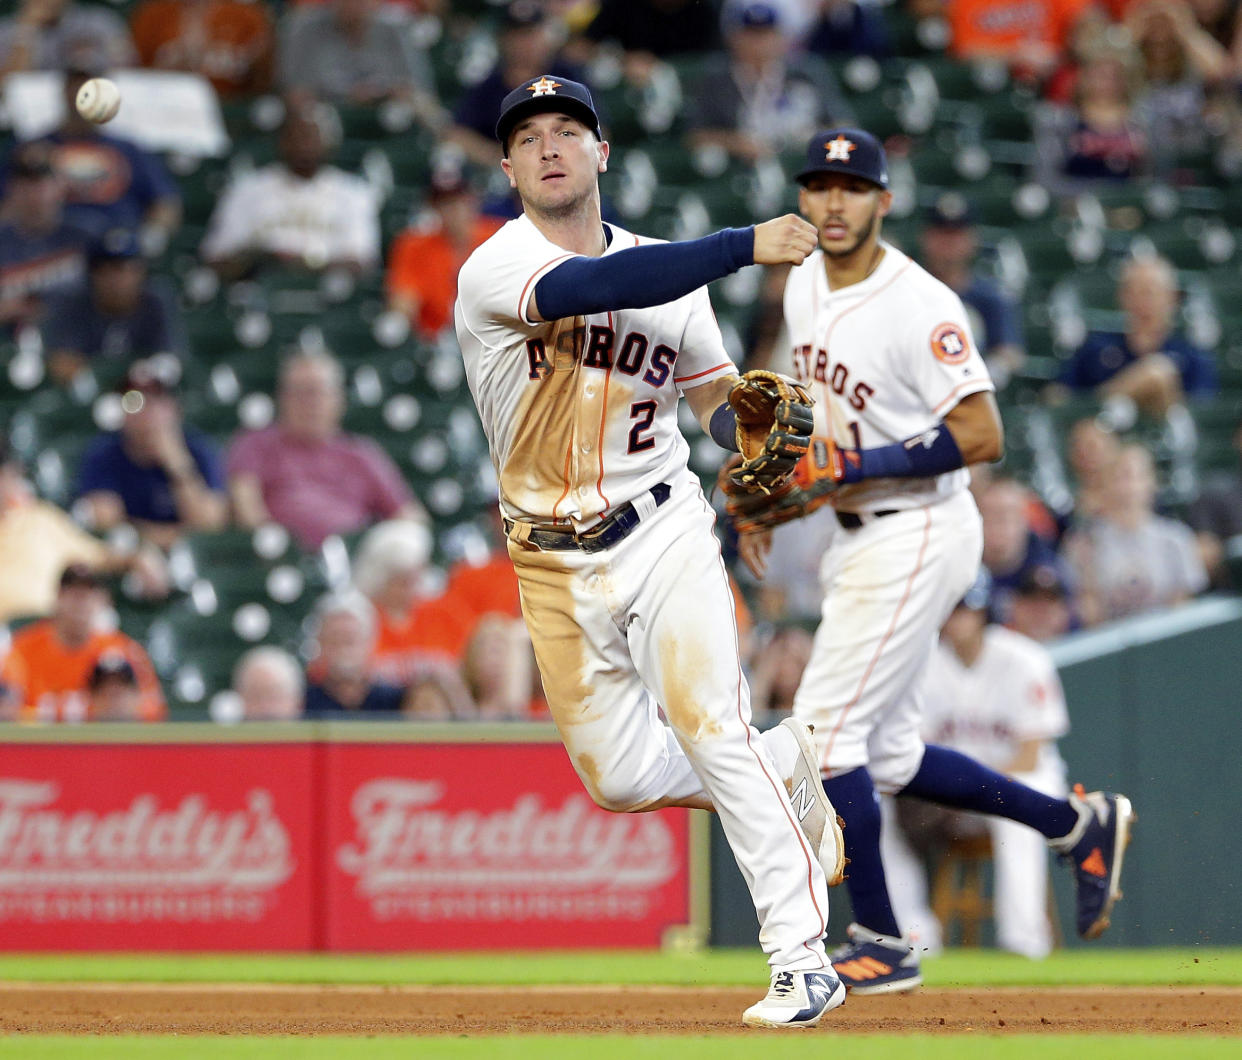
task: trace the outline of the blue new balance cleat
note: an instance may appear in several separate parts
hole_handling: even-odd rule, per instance
[[[1104,792],[1085,793],[1078,784],[1068,799],[1079,813],[1079,822],[1066,838],[1053,844],[1063,859],[1072,862],[1076,893],[1077,933],[1085,939],[1096,939],[1109,927],[1112,907],[1121,896],[1120,879],[1124,855],[1136,816],[1129,800],[1123,795]]]
[[[750,1026],[782,1028],[804,1028],[816,1026],[825,1013],[844,1004],[846,996],[846,988],[830,970],[773,972],[769,993],[760,1001],[746,1009],[742,1017],[743,1023]]]
[[[850,941],[836,949],[831,956],[834,971],[851,993],[861,995],[895,993],[913,990],[922,984],[918,954],[912,944],[905,939],[881,935],[858,924],[851,924],[847,930]]]

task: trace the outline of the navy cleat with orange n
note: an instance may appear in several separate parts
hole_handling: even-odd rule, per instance
[[[847,931],[850,941],[833,952],[831,959],[834,971],[850,992],[859,995],[893,993],[913,990],[922,984],[918,954],[908,940],[879,934],[857,924],[851,924]]]

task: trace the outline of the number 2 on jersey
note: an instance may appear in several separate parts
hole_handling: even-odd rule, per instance
[[[631,404],[630,418],[636,421],[630,429],[629,436],[628,453],[635,453],[654,448],[656,443],[653,437],[643,437],[643,432],[651,427],[658,406],[654,400],[645,400]]]

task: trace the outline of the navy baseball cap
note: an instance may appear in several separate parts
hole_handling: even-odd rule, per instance
[[[987,609],[990,599],[992,587],[992,580],[989,572],[986,567],[981,567],[978,572],[974,581],[956,606],[975,611],[983,611]]]
[[[508,94],[503,100],[495,133],[507,155],[509,134],[518,122],[532,114],[553,111],[566,114],[580,121],[594,132],[597,139],[604,140],[599,121],[590,92],[584,84],[574,81],[545,74],[528,80]]]
[[[725,10],[725,20],[727,25],[738,28],[755,29],[780,28],[781,23],[781,12],[775,4],[764,2],[731,3]]]
[[[888,169],[885,151],[877,138],[860,128],[838,127],[818,133],[808,142],[805,167],[795,177],[796,182],[804,184],[809,177],[821,173],[841,173],[861,177],[885,189],[889,183]]]
[[[1070,595],[1070,587],[1062,571],[1055,564],[1045,563],[1034,565],[1023,572],[1020,576],[1015,590],[1018,595],[1025,596],[1045,595],[1060,598],[1064,598]]]

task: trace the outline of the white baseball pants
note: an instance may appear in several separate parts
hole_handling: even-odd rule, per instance
[[[829,777],[866,765],[879,792],[894,792],[906,787],[921,763],[924,746],[920,733],[919,679],[928,661],[941,625],[976,577],[982,552],[981,520],[972,496],[964,490],[936,504],[866,519],[860,528],[836,533],[820,567],[824,601],[812,654],[794,699],[793,715],[814,727],[822,771]]]
[[[751,725],[749,691],[740,666],[733,601],[712,527],[714,516],[696,483],[679,477],[669,500],[613,548],[595,554],[574,550],[540,551],[511,532],[509,550],[519,577],[522,603],[553,718],[576,771],[598,805],[619,812],[636,812],[673,804],[713,805],[754,900],[760,926],[760,942],[773,969],[812,969],[828,965],[822,942],[828,909],[825,878],[790,806],[779,765],[772,759],[783,731],[764,741]],[[662,707],[672,729],[662,723],[656,706]]]

